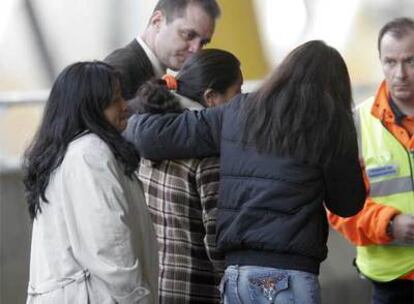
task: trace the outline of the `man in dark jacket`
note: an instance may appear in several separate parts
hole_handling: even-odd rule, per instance
[[[152,78],[161,78],[165,73],[167,68],[173,70],[179,70],[188,57],[199,50],[211,40],[215,26],[215,20],[220,16],[220,8],[215,0],[182,0],[178,1],[168,0],[159,0],[150,18],[147,26],[143,33],[125,47],[115,50],[103,60],[121,71],[124,99],[131,99],[142,83]]]

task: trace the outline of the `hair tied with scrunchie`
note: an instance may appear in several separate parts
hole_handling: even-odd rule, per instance
[[[176,78],[172,75],[168,74],[165,74],[162,78],[165,82],[168,89],[170,90],[174,90],[176,91],[178,87],[178,82]]]

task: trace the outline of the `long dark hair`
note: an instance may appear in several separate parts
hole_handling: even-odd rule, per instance
[[[176,92],[181,95],[200,103],[206,107],[203,94],[208,89],[212,89],[223,95],[228,88],[237,83],[241,76],[239,60],[231,53],[220,49],[205,49],[196,53],[186,60],[182,68],[176,77],[178,85]],[[144,83],[138,90],[136,98],[130,101],[130,107],[132,111],[157,113],[181,111],[178,101],[170,92],[166,86],[166,82],[162,80],[156,80]]]
[[[41,211],[40,199],[48,203],[45,193],[51,173],[61,164],[69,144],[73,140],[82,133],[86,131],[96,134],[107,144],[117,160],[123,164],[126,175],[131,176],[138,165],[139,157],[132,145],[125,141],[119,132],[107,120],[104,115],[104,110],[113,102],[117,90],[120,90],[120,75],[110,66],[102,62],[96,61],[92,62],[81,62],[75,63],[65,68],[56,79],[45,107],[42,121],[33,141],[26,151],[24,158],[24,182],[30,217],[35,218],[37,213]]]
[[[253,144],[261,152],[275,153],[282,156],[286,156],[313,163],[325,163],[337,154],[346,153],[352,149],[349,145],[355,141],[355,129],[352,118],[352,97],[350,79],[346,65],[338,51],[321,41],[310,41],[294,49],[283,61],[271,76],[256,93],[250,96],[241,111],[242,121],[245,121],[242,137],[245,144]]]

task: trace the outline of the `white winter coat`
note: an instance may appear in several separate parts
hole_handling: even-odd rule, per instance
[[[142,188],[135,176],[132,180],[125,175],[121,166],[105,143],[95,134],[86,134],[75,140],[69,146],[63,161],[51,176],[46,192],[49,203],[41,202],[41,212],[37,216],[33,224],[30,270],[30,278],[27,303],[57,304],[66,303],[86,304],[127,303],[157,303],[158,257],[157,245],[152,222],[146,206]]]

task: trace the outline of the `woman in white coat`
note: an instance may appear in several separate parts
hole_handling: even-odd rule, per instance
[[[123,139],[120,133],[126,126],[126,102],[121,96],[120,76],[107,64],[97,61],[76,63],[67,67],[58,77],[52,88],[40,127],[33,142],[25,154],[24,181],[29,209],[33,222],[30,274],[27,303],[157,303],[157,285],[158,265],[156,240],[151,219],[147,210],[142,188],[134,173],[138,166],[139,158],[133,147]]]

